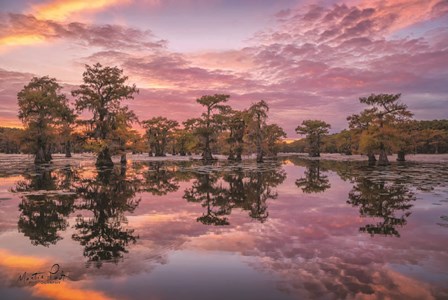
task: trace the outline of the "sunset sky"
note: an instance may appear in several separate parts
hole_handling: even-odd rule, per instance
[[[273,0],[10,0],[0,0],[0,126],[21,126],[17,116],[17,92],[34,76],[48,75],[59,80],[67,94],[80,83],[85,64],[99,63],[123,68],[131,83],[136,83],[141,92],[129,105],[141,120],[160,115],[181,121],[198,115],[202,109],[194,100],[205,94],[224,93],[231,95],[229,104],[236,108],[247,108],[251,103],[264,99],[271,107],[269,122],[275,122],[282,126],[291,138],[297,137],[293,129],[305,119],[321,119],[333,125],[332,133],[347,127],[346,115],[362,110],[357,98],[374,93],[402,93],[402,99],[415,114],[416,119],[439,119],[448,117],[448,0],[343,1]]]

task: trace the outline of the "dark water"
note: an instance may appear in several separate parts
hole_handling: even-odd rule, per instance
[[[291,156],[258,165],[250,161],[235,166],[222,161],[208,167],[196,162],[133,162],[126,168],[117,167],[111,170],[97,170],[89,160],[72,161],[68,166],[60,163],[39,170],[26,163],[17,163],[13,169],[3,156],[0,174],[0,299],[338,299],[448,299],[448,162],[424,163],[413,162],[381,168],[370,168],[364,162],[310,161]]]

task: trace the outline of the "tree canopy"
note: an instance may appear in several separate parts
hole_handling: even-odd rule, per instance
[[[121,147],[111,147],[113,141],[119,139],[117,133],[131,122],[136,119],[135,114],[126,106],[122,106],[122,101],[133,99],[138,90],[135,85],[126,85],[128,77],[123,75],[123,70],[116,67],[103,66],[98,63],[92,66],[86,65],[86,70],[83,74],[83,82],[78,89],[73,90],[72,94],[76,99],[76,109],[80,112],[87,110],[92,114],[91,119],[86,121],[90,130],[88,134],[94,141],[94,149],[98,152],[97,165],[112,165],[111,154]],[[119,137],[123,138],[123,134]]]
[[[302,135],[306,135],[307,140],[309,145],[309,155],[312,157],[320,157],[320,148],[322,141],[322,136],[328,134],[331,127],[331,125],[323,121],[319,120],[303,120],[301,127],[300,125],[296,128],[296,132]]]
[[[30,152],[34,154],[35,158],[35,163],[47,163],[51,161],[51,144],[55,137],[58,128],[68,120],[73,114],[69,106],[67,97],[61,93],[62,88],[57,82],[55,78],[45,77],[35,77],[17,94],[19,110],[18,116],[22,121],[25,127],[26,140],[30,148]]]

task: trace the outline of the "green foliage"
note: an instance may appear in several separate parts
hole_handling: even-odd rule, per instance
[[[264,129],[266,125],[266,121],[268,117],[269,105],[263,100],[258,102],[251,105],[248,111],[249,115],[251,119],[251,122],[249,126],[249,136],[255,141],[257,157],[257,162],[263,162],[264,153],[263,149]]]
[[[407,109],[407,105],[398,102],[402,94],[371,94],[370,96],[359,98],[360,102],[368,105],[369,107],[359,114],[355,114],[348,117],[349,127],[360,135],[360,151],[369,153],[369,158],[376,152],[380,152],[380,157],[379,164],[388,164],[387,153],[391,151],[394,147],[398,147],[403,152],[406,143],[404,131],[405,127],[400,125],[409,121],[413,114]]]
[[[316,157],[320,156],[320,147],[322,143],[322,136],[328,134],[331,127],[331,125],[323,121],[319,120],[304,120],[301,126],[296,127],[296,132],[301,135],[306,135],[306,138],[309,144],[309,156]]]
[[[169,140],[174,138],[174,133],[179,125],[177,121],[172,120],[168,120],[167,118],[158,116],[160,117],[154,117],[148,120],[142,122],[143,126],[146,130],[146,136],[148,140],[150,149],[150,153],[154,153],[155,156],[165,156],[166,148]]]
[[[223,126],[225,118],[225,115],[229,113],[231,109],[230,106],[222,104],[227,102],[230,96],[222,94],[217,94],[213,95],[205,95],[195,101],[200,104],[205,108],[205,112],[202,113],[200,118],[189,119],[184,123],[185,127],[192,131],[200,140],[200,147],[202,150],[202,156],[205,161],[209,161],[214,160],[211,149],[212,143],[215,143],[218,133],[224,128]]]
[[[97,164],[104,164],[108,165],[112,164],[110,155],[123,150],[123,146],[127,139],[126,128],[130,128],[130,124],[138,119],[135,115],[127,106],[121,106],[122,101],[133,99],[134,95],[138,90],[135,85],[130,86],[125,84],[129,77],[123,75],[123,71],[116,67],[104,67],[98,63],[92,66],[86,65],[86,70],[83,74],[83,84],[77,89],[71,92],[76,99],[76,109],[80,112],[87,110],[92,114],[91,119],[85,122],[89,128],[87,134],[97,144],[96,148],[98,152]]]
[[[51,143],[54,141],[59,128],[74,119],[74,115],[68,104],[68,101],[65,95],[60,92],[62,88],[57,82],[55,78],[45,77],[35,77],[17,94],[19,110],[18,116],[22,121],[25,127],[25,136],[24,141],[30,152],[35,155],[35,163],[45,163],[51,161]]]
[[[23,139],[24,131],[23,129],[15,128],[0,127],[0,153],[5,153],[9,154],[16,153],[20,153],[21,149],[21,140]]]
[[[279,125],[275,124],[270,124],[265,126],[264,130],[265,134],[265,139],[267,151],[267,154],[272,156],[276,156],[279,151],[279,141],[287,136],[284,130]]]
[[[226,122],[226,127],[229,131],[228,135],[224,141],[224,149],[227,144],[229,147],[229,160],[238,161],[242,161],[242,155],[244,148],[244,138],[246,134],[247,129],[250,122],[250,117],[247,110],[240,111],[236,110],[232,110],[228,115]]]

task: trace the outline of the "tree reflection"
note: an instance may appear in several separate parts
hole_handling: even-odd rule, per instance
[[[76,198],[75,194],[70,192],[69,188],[74,175],[73,171],[69,168],[57,171],[52,171],[48,169],[44,169],[36,168],[34,174],[28,174],[24,175],[24,180],[18,181],[12,191],[22,193],[21,197],[22,201],[19,205],[20,216],[18,222],[18,230],[30,239],[32,244],[36,246],[41,245],[47,247],[52,244],[56,244],[62,238],[59,233],[68,227],[67,217],[73,210],[73,205]]]
[[[196,179],[193,183],[191,188],[185,190],[184,198],[188,201],[201,203],[203,207],[207,208],[206,212],[196,220],[208,225],[230,225],[227,216],[231,214],[232,209],[239,208],[245,211],[249,211],[249,216],[263,223],[268,218],[267,199],[277,199],[278,193],[272,189],[282,183],[286,177],[286,173],[282,169],[267,170],[261,169],[257,170],[245,171],[241,168],[229,172],[225,172],[222,175],[217,172],[202,174],[196,174]]]
[[[272,189],[282,183],[286,177],[285,171],[281,169],[276,170],[271,170],[263,172],[258,171],[254,172],[250,172],[246,175],[248,180],[244,185],[245,201],[241,207],[245,210],[249,210],[249,216],[263,223],[267,219],[269,214],[267,210],[267,199],[277,199],[278,193]]]
[[[319,193],[324,191],[331,187],[329,180],[327,176],[323,174],[321,174],[321,170],[320,161],[308,161],[306,164],[306,169],[304,173],[305,177],[303,178],[297,179],[295,183],[297,187],[301,188],[304,193]]]
[[[225,191],[221,184],[217,183],[219,176],[216,174],[208,174],[197,174],[196,180],[195,180],[190,188],[186,189],[183,198],[190,202],[201,203],[202,207],[206,207],[206,211],[202,216],[197,218],[197,221],[207,225],[214,225],[216,226],[229,225],[228,218],[225,216],[230,214],[231,210],[230,202],[225,196]]]
[[[153,162],[149,164],[150,168],[144,175],[145,181],[144,190],[151,193],[151,194],[160,196],[168,194],[168,193],[177,191],[179,188],[179,182],[176,176],[176,166],[168,166],[162,162]]]
[[[97,267],[101,267],[103,261],[111,261],[116,262],[123,257],[123,254],[128,252],[126,248],[130,243],[135,243],[139,236],[134,236],[134,230],[125,228],[127,223],[127,219],[124,214],[128,212],[132,213],[139,204],[140,200],[135,198],[136,194],[140,188],[141,182],[135,177],[131,179],[126,178],[126,168],[116,169],[99,170],[95,178],[91,179],[82,179],[78,184],[76,190],[81,199],[76,205],[76,209],[90,211],[93,216],[78,215],[75,226],[77,233],[73,234],[72,238],[80,243],[84,248],[84,256],[87,257],[89,262],[95,262]]]
[[[359,207],[359,212],[362,217],[374,217],[383,219],[375,224],[368,224],[360,228],[360,232],[366,232],[372,235],[400,236],[397,227],[406,225],[406,219],[411,214],[410,210],[412,206],[411,202],[416,200],[414,193],[410,191],[406,185],[396,182],[389,182],[382,181],[376,182],[364,177],[359,177],[349,194],[349,199],[347,203],[353,206]]]

